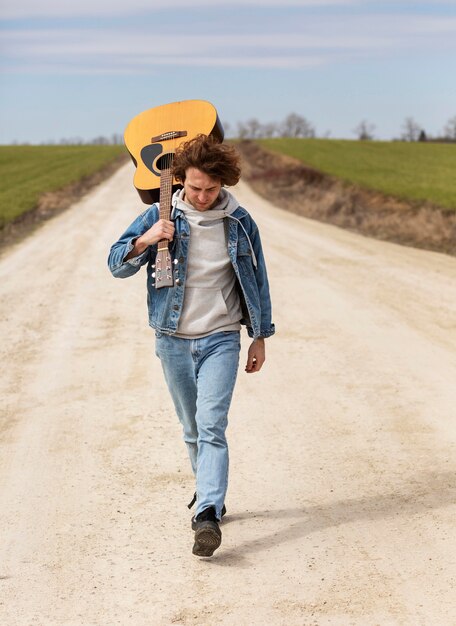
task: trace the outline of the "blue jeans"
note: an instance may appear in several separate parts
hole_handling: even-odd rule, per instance
[[[217,518],[220,519],[228,484],[228,447],[225,433],[228,421],[228,414],[236,379],[239,361],[240,335],[238,331],[219,332],[199,339],[186,339],[163,334],[156,331],[156,355],[160,358],[165,378],[174,403],[175,409],[183,428],[183,434],[196,480],[197,504],[195,516],[212,505],[215,509]]]

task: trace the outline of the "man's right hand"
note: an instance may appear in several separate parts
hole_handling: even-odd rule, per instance
[[[160,219],[149,229],[142,235],[136,239],[133,248],[125,258],[125,261],[138,256],[143,253],[148,246],[156,244],[159,241],[163,239],[172,240],[174,235],[175,227],[173,222],[168,220]]]

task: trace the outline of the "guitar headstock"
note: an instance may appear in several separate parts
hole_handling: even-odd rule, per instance
[[[155,264],[155,269],[154,276],[156,289],[164,287],[173,287],[174,282],[173,280],[172,259],[168,247],[163,247],[158,249]]]

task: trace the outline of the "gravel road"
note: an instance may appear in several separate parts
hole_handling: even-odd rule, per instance
[[[125,281],[113,279],[105,263],[110,245],[143,207],[132,185],[132,164],[127,165],[79,202],[0,258],[0,329],[2,361],[0,443],[0,624],[7,626],[64,626],[272,625],[454,625],[456,621],[455,579],[456,575],[456,258],[369,239],[282,211],[255,195],[244,183],[232,190],[259,223],[270,275],[277,335],[267,340],[267,363],[258,375],[240,374],[231,413],[229,430],[231,473],[222,546],[209,561],[191,555],[190,513],[186,507],[194,488],[183,441],[154,352],[153,334],[147,325],[144,271]],[[250,342],[244,332],[242,359]]]

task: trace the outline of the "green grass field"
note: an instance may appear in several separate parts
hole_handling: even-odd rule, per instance
[[[444,208],[456,210],[456,144],[419,143],[339,140],[319,139],[265,139],[257,140],[259,144],[270,150],[283,153],[296,158],[317,169],[363,187],[380,191],[388,195],[419,201],[429,201]]]
[[[0,146],[0,172],[1,176],[0,197],[0,228],[24,213],[34,208],[37,204],[39,197],[45,192],[54,191],[95,172],[125,152],[125,147],[118,145],[82,145],[78,146]]]

